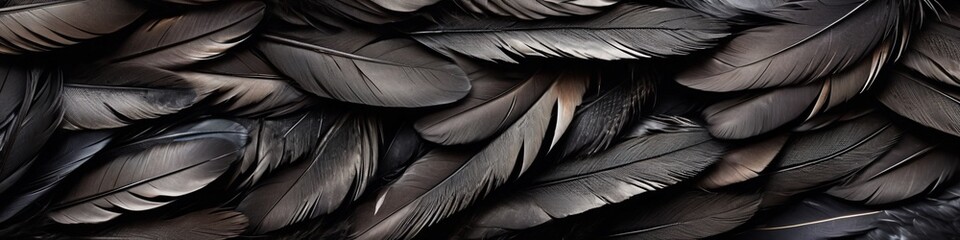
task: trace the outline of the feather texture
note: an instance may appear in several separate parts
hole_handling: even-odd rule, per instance
[[[12,1],[0,2],[0,22],[5,23],[0,26],[0,54],[20,54],[49,51],[77,44],[83,41],[106,35],[115,32],[132,23],[144,13],[146,9],[136,6],[132,1],[122,0],[57,0],[55,1],[28,1],[24,2]]]
[[[51,151],[40,156],[41,161],[27,170],[26,177],[20,180],[11,191],[4,193],[4,198],[0,200],[0,223],[5,222],[18,214],[27,213],[30,209],[30,204],[35,204],[61,183],[66,177],[88,161],[97,153],[104,149],[112,139],[112,131],[92,131],[88,132],[72,133],[50,142],[47,146]]]
[[[358,239],[410,239],[425,228],[463,209],[511,179],[523,174],[539,154],[540,149],[548,147],[546,136],[561,136],[575,109],[580,102],[588,80],[585,74],[574,72],[564,72],[522,117],[497,137],[479,148],[441,148],[430,152],[412,164],[399,179],[374,194],[371,199],[365,199],[350,215],[351,226],[347,237]]]
[[[956,224],[960,219],[960,184],[955,183],[944,191],[921,201],[896,208],[884,210],[875,223],[876,228],[864,235],[861,239],[944,239],[955,238],[960,227]]]
[[[805,114],[812,106],[821,90],[820,84],[776,89],[752,96],[746,96],[721,102],[710,106],[702,112],[708,124],[708,128],[715,137],[726,139],[743,139],[769,132]]]
[[[248,37],[252,29],[257,26],[264,14],[265,5],[261,2],[255,1],[243,1],[204,8],[199,8],[181,15],[158,19],[147,22],[142,25],[120,44],[114,52],[108,57],[110,62],[123,62],[163,68],[179,68],[200,61],[216,58]]]
[[[902,131],[879,113],[874,113],[827,128],[794,135],[787,143],[775,162],[763,175],[769,176],[767,190],[764,194],[764,206],[778,205],[793,195],[811,190],[840,179],[853,173],[879,158],[893,146],[901,135]]]
[[[716,41],[726,36],[724,24],[698,15],[687,9],[654,7],[626,2],[596,17],[548,21],[538,21],[518,22],[513,20],[482,18],[450,13],[433,17],[436,24],[418,31],[408,32],[412,37],[431,48],[442,52],[452,51],[483,60],[515,63],[522,58],[533,57],[595,59],[607,60],[632,59],[683,55],[715,45]]]
[[[273,117],[288,114],[315,104],[316,100],[310,97],[305,93],[291,85],[289,79],[280,75],[258,54],[251,50],[245,50],[226,54],[227,55],[191,70],[178,72],[186,81],[192,84],[201,95],[205,96],[205,107],[214,108],[234,116],[249,117]]]
[[[657,203],[659,207],[651,208],[646,205],[631,208],[623,207],[624,211],[617,221],[605,226],[598,234],[605,239],[701,239],[722,233],[732,229],[750,219],[757,210],[760,203],[759,194],[710,193],[701,191],[689,191],[676,196],[669,201]]]
[[[472,87],[466,98],[448,108],[427,115],[417,120],[414,126],[423,138],[429,141],[446,145],[464,144],[484,140],[496,134],[509,127],[537,102],[544,92],[548,90],[552,82],[561,76],[560,72],[545,70],[533,70],[535,71],[493,67],[461,58],[455,58],[462,68],[468,72]]]
[[[876,95],[879,101],[896,113],[922,125],[956,136],[960,136],[960,91],[937,83],[925,81],[914,74],[902,71],[896,71],[890,75],[886,86],[879,90]]]
[[[681,84],[697,89],[711,91],[730,91],[809,83],[824,76],[838,73],[857,63],[868,55],[886,38],[893,35],[892,29],[899,27],[901,10],[898,1],[884,0],[843,0],[828,3],[817,1],[798,1],[790,3],[791,8],[776,9],[772,15],[789,23],[753,28],[741,33],[718,51],[713,57],[679,75],[678,80]],[[842,40],[845,44],[833,44]]]
[[[496,15],[513,17],[525,20],[531,20],[544,19],[550,17],[591,15],[602,12],[604,8],[616,4],[619,0],[568,0],[564,1],[546,0],[457,0],[458,6],[476,13],[487,13]]]
[[[683,6],[711,16],[736,21],[740,21],[740,19],[747,15],[761,15],[775,9],[780,6],[789,2],[788,0],[665,0],[676,5]]]
[[[828,194],[841,198],[873,205],[878,204],[887,204],[902,200],[928,192],[932,192],[943,186],[952,179],[954,174],[960,167],[960,160],[955,152],[947,150],[946,146],[932,142],[912,134],[907,134],[892,149],[881,158],[868,166],[849,179],[827,191]]]
[[[719,159],[721,153],[725,151],[724,146],[716,141],[701,127],[677,131],[661,133],[629,139],[603,152],[591,157],[561,162],[546,169],[534,178],[532,183],[522,186],[517,191],[478,210],[479,214],[473,218],[462,233],[463,237],[473,239],[488,239],[519,230],[531,228],[551,221],[623,201],[637,195],[662,189],[694,176],[702,170]],[[682,129],[687,127],[675,126]]]
[[[921,32],[915,36],[900,61],[903,65],[916,71],[927,77],[955,86],[960,86],[960,10],[955,7],[945,8],[946,14],[939,15],[937,19],[926,20],[926,24]]]
[[[323,216],[355,200],[365,189],[376,169],[380,133],[378,120],[367,117],[348,114],[336,121],[320,138],[316,145],[312,146],[306,158],[278,171],[269,177],[264,179],[240,201],[237,209],[250,218],[250,232],[261,234],[279,229],[288,225]]]
[[[412,41],[400,38],[380,40],[368,33],[344,32],[327,36],[318,36],[319,31],[307,31],[285,32],[278,35],[266,35],[258,45],[268,60],[272,63],[283,73],[291,77],[305,90],[321,97],[375,106],[402,107],[419,107],[439,105],[453,102],[465,96],[470,89],[469,82],[462,70],[452,63],[426,51]],[[294,39],[288,36],[301,36]]]
[[[205,209],[168,219],[149,219],[125,223],[111,229],[99,233],[95,236],[85,237],[85,239],[161,239],[182,240],[205,239],[225,239],[237,237],[244,231],[248,224],[248,218],[237,211],[212,209]]]
[[[215,119],[184,125],[164,131],[159,135],[131,141],[123,145],[112,148],[97,157],[103,163],[85,171],[56,202],[48,216],[55,221],[63,224],[96,223],[107,221],[126,213],[149,210],[164,206],[179,197],[196,191],[208,185],[224,173],[237,158],[240,149],[246,142],[246,130],[240,125],[234,122]]]
[[[802,202],[789,206],[782,212],[767,220],[761,225],[735,236],[738,239],[781,239],[790,240],[813,239],[848,239],[862,234],[874,228],[874,223],[883,212],[860,207],[841,202],[826,196],[807,198]]]
[[[726,152],[720,161],[699,180],[699,187],[706,189],[714,189],[746,181],[757,177],[779,154],[789,138],[789,134],[779,134],[774,136],[765,138],[758,139],[754,142],[749,143]]]
[[[41,147],[54,132],[56,126],[60,124],[63,115],[62,104],[62,73],[58,70],[46,70],[39,68],[30,69],[22,67],[0,63],[0,82],[0,127],[0,193],[4,193],[8,189],[22,176],[33,162]]]
[[[60,127],[71,130],[117,128],[127,126],[137,121],[142,120],[152,119],[176,113],[198,102],[200,98],[183,78],[172,72],[151,67],[124,64],[106,66],[87,76],[79,76],[75,75],[66,81],[64,91],[64,119]]]

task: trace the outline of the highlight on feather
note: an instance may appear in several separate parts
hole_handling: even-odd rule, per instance
[[[779,154],[789,138],[789,134],[782,133],[769,137],[761,138],[738,147],[733,148],[725,153],[720,161],[716,164],[701,177],[698,186],[705,189],[715,189],[738,183],[744,182],[757,177]]]
[[[744,223],[756,213],[761,201],[759,194],[751,193],[739,193],[727,192],[713,193],[696,190],[690,190],[671,197],[669,201],[650,201],[638,203],[656,203],[659,207],[649,209],[648,205],[636,206],[621,206],[618,216],[607,221],[596,234],[593,238],[619,239],[700,239],[713,236],[730,230]]]
[[[616,6],[602,14],[588,18],[546,21],[519,21],[504,19],[474,17],[449,11],[436,14],[432,17],[433,25],[408,32],[414,39],[435,50],[442,52],[456,52],[478,59],[498,62],[517,63],[524,58],[533,57],[611,60],[634,59],[685,55],[695,51],[711,47],[720,39],[727,36],[725,24],[699,15],[687,9],[655,7],[633,3],[624,3]]]
[[[725,150],[724,146],[715,140],[701,127],[673,126],[684,130],[665,132],[628,139],[597,155],[580,159],[569,159],[551,166],[539,172],[530,183],[519,186],[513,194],[509,194],[481,207],[460,233],[462,238],[475,239],[494,238],[511,232],[531,228],[552,221],[620,202],[634,196],[664,188],[695,176],[703,169],[717,161]]]
[[[66,188],[66,192],[55,201],[47,215],[51,220],[64,224],[95,223],[105,222],[127,213],[156,209],[174,201],[179,197],[198,191],[223,175],[239,156],[239,152],[246,142],[247,131],[237,123],[225,120],[211,119],[179,126],[162,131],[156,135],[135,139],[126,140],[123,144],[110,148],[97,157],[100,164],[89,168]]]
[[[24,1],[0,1],[0,22],[5,23],[0,25],[0,54],[13,54],[17,55],[35,52],[46,52],[77,44],[81,42],[113,33],[137,20],[147,10],[127,0],[78,0]]]
[[[860,207],[839,201],[828,196],[819,196],[806,199],[799,203],[787,207],[781,212],[768,219],[764,220],[762,224],[739,234],[733,236],[734,238],[749,239],[786,239],[790,240],[811,239],[828,239],[853,238],[861,235],[874,228],[877,220],[883,213],[883,211]]]
[[[42,144],[48,140],[60,124],[63,115],[62,100],[62,90],[63,75],[59,69],[30,68],[5,62],[0,62],[0,94],[0,120],[0,154],[0,193],[3,193],[17,182],[37,160],[36,155],[40,152]]]
[[[143,24],[120,44],[110,55],[106,61],[113,63],[123,62],[168,69],[173,68],[178,68],[201,61],[209,60],[220,56],[229,49],[237,45],[248,38],[253,28],[257,26],[262,18],[266,7],[262,2],[254,1],[240,1],[215,5],[208,8],[200,8],[175,16],[150,21]]]
[[[226,239],[238,237],[246,228],[248,224],[248,218],[241,213],[232,210],[216,209],[204,209],[167,219],[145,219],[123,223],[103,231],[98,232],[92,236],[69,236],[73,237],[89,237],[109,239]]]
[[[550,17],[579,16],[596,14],[602,12],[604,8],[616,4],[620,0],[582,0],[562,1],[540,0],[457,0],[458,6],[476,13],[487,13],[502,16],[513,17],[524,20],[535,20],[544,19]]]

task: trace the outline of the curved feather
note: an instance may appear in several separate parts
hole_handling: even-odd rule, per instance
[[[93,167],[87,171],[68,187],[65,194],[56,201],[48,215],[54,221],[65,224],[96,223],[108,221],[125,213],[144,211],[159,208],[173,201],[178,197],[194,192],[206,186],[225,173],[238,157],[239,150],[246,142],[246,130],[240,125],[232,121],[214,119],[180,126],[164,131],[159,135],[133,141],[110,149],[97,157],[103,164]]]
[[[452,51],[483,60],[514,63],[528,57],[569,58],[611,60],[662,57],[686,54],[714,46],[717,40],[726,36],[726,26],[720,22],[700,16],[694,12],[687,9],[654,7],[632,3],[623,3],[602,14],[591,18],[561,19],[550,21],[516,21],[503,19],[485,18],[449,13],[434,16],[434,25],[409,33],[414,39],[440,52]]]
[[[411,125],[404,123],[395,131],[390,141],[386,143],[383,151],[383,155],[378,162],[378,167],[376,175],[381,183],[391,182],[402,174],[404,169],[410,165],[415,160],[424,154],[428,148],[425,140],[424,142]]]
[[[771,218],[764,221],[761,225],[733,237],[739,239],[781,239],[790,240],[813,239],[848,239],[862,234],[874,228],[875,223],[884,211],[868,209],[838,201],[827,196],[820,196],[806,199],[802,202],[789,206],[783,211]]]
[[[887,107],[898,114],[922,125],[956,136],[960,136],[960,90],[933,82],[928,82],[914,74],[902,71],[895,71],[890,76],[885,87],[879,90],[876,95],[877,99]]]
[[[324,216],[353,201],[363,192],[376,169],[379,139],[379,122],[375,119],[353,115],[347,115],[337,120],[320,138],[316,145],[308,146],[310,150],[306,158],[279,170],[269,177],[264,179],[240,201],[237,210],[250,217],[250,233],[261,234],[276,230],[291,224]]]
[[[343,32],[329,36],[317,36],[317,31],[298,31],[264,36],[264,41],[259,42],[258,47],[263,52],[267,59],[283,73],[291,77],[305,90],[321,97],[375,106],[400,107],[419,107],[439,105],[453,102],[465,96],[470,89],[469,81],[461,69],[452,63],[424,50],[414,42],[406,39],[398,38],[380,40],[368,33]]]
[[[960,185],[955,183],[942,193],[931,196],[924,200],[894,208],[885,210],[875,223],[876,228],[864,235],[861,239],[945,239],[954,238],[960,230],[960,226],[956,224],[960,215]]]
[[[422,117],[415,122],[414,127],[423,138],[429,141],[446,145],[464,144],[480,141],[491,137],[512,125],[548,90],[552,82],[562,76],[560,72],[537,70],[536,71],[502,68],[472,62],[466,59],[455,58],[460,65],[468,74],[472,86],[469,93],[463,100],[448,108]]]
[[[763,206],[768,206],[780,204],[791,196],[817,188],[840,179],[854,173],[880,157],[896,143],[903,132],[879,113],[872,113],[828,128],[797,134],[792,137],[775,161],[763,175],[768,176],[769,180],[766,187]]]
[[[708,128],[715,137],[726,139],[743,139],[759,135],[773,130],[804,115],[813,105],[821,89],[819,84],[795,87],[774,89],[757,95],[742,97],[725,101],[712,105],[704,110],[703,114],[708,124]]]
[[[642,107],[652,100],[656,89],[656,82],[660,80],[660,76],[651,69],[630,69],[629,76],[618,75],[614,74],[610,77],[604,77],[605,72],[601,72],[601,79],[597,80],[600,91],[594,98],[585,100],[586,104],[579,106],[567,133],[555,148],[562,152],[558,158],[564,158],[578,155],[582,156],[595,154],[609,147],[617,136],[629,125],[633,123],[635,118],[642,112]]]
[[[359,0],[362,1],[368,1],[376,4],[388,10],[398,12],[413,12],[425,7],[435,4],[442,0]]]
[[[605,10],[605,8],[618,3],[618,0],[569,0],[565,1],[545,0],[458,0],[457,2],[460,7],[476,13],[486,13],[503,16],[513,17],[525,20],[533,20],[544,19],[549,17],[578,16],[597,14]]]
[[[881,158],[855,174],[856,175],[840,184],[829,189],[827,193],[834,196],[852,201],[856,201],[871,205],[891,203],[936,190],[938,186],[942,187],[951,180],[960,167],[960,160],[955,152],[947,150],[945,145],[935,143],[912,134],[907,134],[892,149]]]
[[[74,76],[66,81],[64,91],[64,119],[60,127],[70,130],[119,128],[130,125],[137,121],[152,119],[176,113],[191,106],[201,99],[187,81],[173,72],[151,67],[121,64],[107,66],[85,76]]]
[[[574,109],[580,102],[588,80],[586,74],[565,72],[519,120],[490,142],[474,147],[460,148],[448,147],[431,151],[408,167],[401,177],[358,205],[350,215],[348,237],[352,239],[410,239],[425,228],[465,208],[498,187],[524,173],[539,154],[540,150],[550,146],[544,142],[548,136],[558,136],[563,134],[565,123],[569,123]]]
[[[694,10],[711,16],[729,20],[738,21],[748,15],[762,15],[782,5],[791,2],[787,0],[667,0],[667,2]]]
[[[292,85],[289,79],[280,75],[261,57],[252,50],[245,50],[228,54],[211,62],[190,70],[177,73],[193,85],[201,95],[205,96],[204,107],[209,106],[211,110],[221,111],[238,117],[273,117],[288,114],[315,104],[316,100]]]
[[[54,132],[61,121],[63,114],[62,103],[62,73],[58,70],[46,70],[38,68],[30,69],[5,63],[0,63],[0,113],[0,159],[0,194],[9,189],[24,174],[34,161],[42,146]]]
[[[221,1],[219,0],[161,0],[161,1],[173,3],[188,5],[199,5],[215,3]]]
[[[511,232],[530,228],[563,218],[620,202],[637,195],[662,189],[692,177],[717,160],[725,149],[723,145],[717,142],[701,127],[679,131],[660,133],[626,140],[607,150],[594,156],[563,162],[549,167],[535,177],[532,183],[522,186],[513,193],[479,209],[479,214],[473,217],[460,237],[472,239],[483,239],[494,238]]]
[[[739,34],[709,59],[681,73],[677,79],[681,84],[697,89],[709,91],[730,91],[809,83],[830,74],[836,74],[855,64],[868,55],[887,37],[892,36],[900,23],[901,6],[897,1],[885,0],[843,0],[827,3],[820,1],[799,1],[790,3],[793,8],[774,10],[775,16],[790,22],[776,25],[753,28]],[[833,44],[841,41],[845,44]]]
[[[605,239],[701,239],[722,233],[732,229],[742,224],[752,217],[757,210],[760,203],[759,194],[710,193],[701,191],[690,191],[678,195],[665,202],[657,202],[656,207],[640,206],[632,208],[622,208],[626,211],[613,222],[597,233]]]
[[[252,29],[257,26],[264,14],[265,5],[261,2],[255,1],[242,1],[203,8],[199,8],[181,15],[158,19],[147,22],[142,25],[123,41],[108,58],[110,62],[123,62],[162,68],[179,68],[196,62],[213,59],[219,56],[248,37]]]
[[[237,237],[244,231],[248,224],[248,218],[241,213],[229,210],[205,209],[168,219],[146,219],[122,224],[91,236],[84,236],[85,239],[173,239],[180,240],[203,239],[227,239]]]
[[[789,138],[789,134],[779,134],[771,137],[758,139],[752,142],[749,142],[742,146],[732,149],[724,154],[722,159],[700,178],[698,185],[702,188],[707,189],[715,189],[749,180],[758,177],[761,172],[778,156]]]
[[[335,111],[307,111],[295,114],[280,118],[272,118],[240,121],[250,132],[250,143],[245,147],[240,165],[233,178],[238,187],[250,187],[256,184],[264,177],[274,172],[279,168],[300,161],[307,161],[325,135],[334,125],[342,114]]]
[[[5,222],[15,216],[29,212],[31,204],[35,204],[61,183],[66,177],[88,161],[96,154],[106,147],[112,141],[112,131],[90,131],[84,132],[71,133],[56,138],[47,145],[48,152],[43,154],[38,158],[41,160],[27,170],[26,177],[20,180],[14,188],[4,194],[4,198],[0,199],[0,223]]]
[[[960,86],[960,11],[955,7],[950,8],[945,8],[946,14],[938,15],[938,19],[932,19],[927,21],[923,29],[912,39],[911,43],[905,52],[900,62],[905,66],[914,70],[929,78],[937,80],[955,86]]]
[[[132,23],[144,13],[144,9],[127,0],[54,0],[50,1],[8,1],[0,2],[0,22],[5,23],[0,26],[0,54],[24,54],[32,52],[45,52],[77,44],[84,41],[106,35],[115,32]]]

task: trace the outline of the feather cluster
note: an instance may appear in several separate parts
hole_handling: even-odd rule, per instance
[[[0,0],[0,238],[8,239],[632,239],[951,239],[960,233],[960,4],[928,0],[283,0]]]

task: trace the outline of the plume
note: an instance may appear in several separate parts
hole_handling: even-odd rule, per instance
[[[457,0],[458,6],[476,13],[486,13],[494,15],[513,17],[524,20],[530,20],[545,19],[551,17],[576,16],[589,15],[596,14],[604,11],[606,7],[616,4],[619,0],[578,0],[562,1],[540,0]]]
[[[145,9],[138,6],[131,1],[123,0],[53,0],[49,1],[8,1],[0,2],[0,22],[5,22],[0,27],[0,54],[21,54],[51,51],[80,43],[84,41],[113,33],[132,23],[144,13]]]

